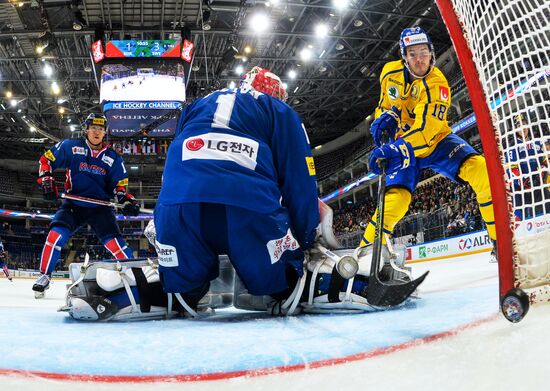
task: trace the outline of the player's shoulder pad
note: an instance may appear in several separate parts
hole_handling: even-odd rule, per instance
[[[440,70],[436,66],[425,79],[425,84],[429,88],[432,100],[445,104],[450,104],[451,97],[449,84],[446,78]]]
[[[265,95],[269,98],[269,101],[273,109],[277,112],[282,114],[288,118],[292,118],[295,121],[302,123],[301,119],[298,113],[288,104],[276,98]]]
[[[76,139],[65,139],[59,142],[53,147],[50,148],[54,148],[59,149],[64,148],[71,148],[75,146],[84,147],[86,146],[86,143],[84,139],[78,138]]]
[[[402,61],[403,60],[397,60],[388,62],[384,65],[380,75],[380,82],[390,74],[395,73],[402,72],[405,67]]]
[[[430,86],[436,85],[437,86],[441,85],[444,86],[448,86],[448,82],[446,77],[438,67],[434,67],[434,68],[426,78],[426,80]]]

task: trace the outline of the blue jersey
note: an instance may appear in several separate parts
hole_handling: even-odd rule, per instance
[[[56,169],[66,169],[65,191],[70,194],[107,201],[114,197],[115,186],[126,186],[128,181],[128,175],[122,158],[113,150],[106,146],[100,150],[96,151],[91,148],[84,139],[67,139],[58,143],[45,153],[41,159],[42,168],[44,162],[50,166],[52,171]],[[97,205],[75,201],[69,201],[80,206],[87,207],[97,207]]]
[[[284,206],[288,209],[293,232],[300,245],[308,247],[313,241],[312,233],[319,222],[319,213],[314,164],[305,128],[296,112],[283,102],[272,97],[255,91],[240,88],[220,90],[194,102],[184,109],[178,125],[175,138],[168,150],[161,191],[158,202],[166,205],[186,203],[205,202],[236,206],[262,213],[270,213]]]
[[[539,186],[541,183],[541,163],[538,158],[544,154],[543,144],[537,140],[525,140],[519,135],[510,139],[508,153],[505,155],[510,177],[513,181],[514,187],[516,190],[532,188],[530,186]]]

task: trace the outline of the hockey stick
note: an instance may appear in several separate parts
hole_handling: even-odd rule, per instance
[[[424,280],[428,273],[428,271],[415,280],[404,283],[394,280],[382,282],[379,275],[381,258],[385,199],[386,179],[386,163],[384,159],[379,159],[377,163],[379,164],[381,171],[378,182],[379,182],[377,206],[377,218],[375,230],[375,235],[372,260],[366,295],[368,303],[373,306],[395,306],[400,304],[408,298]]]
[[[60,198],[71,200],[83,202],[93,204],[112,207],[117,208],[123,208],[123,204],[120,204],[112,202],[106,201],[85,197],[62,193]],[[152,214],[155,212],[151,209],[140,208],[140,212],[147,214]]]

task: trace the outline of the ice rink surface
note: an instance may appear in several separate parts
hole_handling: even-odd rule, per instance
[[[415,277],[430,269],[430,274],[420,290],[420,298],[398,309],[354,315],[306,315],[290,318],[271,318],[261,314],[223,310],[212,318],[192,321],[184,319],[127,323],[85,323],[73,321],[66,313],[55,312],[62,305],[66,281],[55,281],[44,300],[35,300],[31,291],[33,280],[0,280],[0,389],[5,390],[207,390],[404,390],[549,390],[550,386],[546,377],[550,369],[548,330],[550,326],[550,305],[534,306],[521,323],[513,325],[499,315],[497,265],[489,263],[489,253],[474,255],[412,265]]]

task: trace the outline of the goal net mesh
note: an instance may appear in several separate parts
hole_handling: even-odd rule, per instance
[[[508,208],[509,224],[512,231],[514,286],[522,288],[532,288],[550,284],[550,178],[549,174],[550,144],[550,60],[550,8],[547,0],[451,0],[465,39],[470,49],[489,111],[504,173],[508,205],[495,205],[495,208]],[[489,129],[479,129],[483,132]]]

